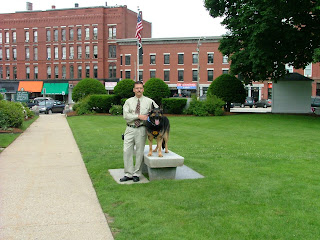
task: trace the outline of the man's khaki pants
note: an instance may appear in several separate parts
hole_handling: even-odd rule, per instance
[[[124,170],[125,176],[129,177],[136,176],[140,177],[142,168],[142,164],[143,160],[144,150],[146,139],[146,127],[142,126],[138,128],[127,127],[124,136],[124,145],[123,152],[124,166]],[[135,166],[133,160],[134,146],[136,146],[136,159]]]

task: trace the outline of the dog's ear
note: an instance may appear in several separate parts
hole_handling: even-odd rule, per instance
[[[155,109],[154,108],[154,105],[152,101],[151,110]]]

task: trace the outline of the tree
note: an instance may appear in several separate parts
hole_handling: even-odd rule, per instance
[[[212,96],[214,95],[220,98],[225,101],[227,106],[226,109],[229,113],[230,109],[230,104],[233,102],[239,103],[243,103],[245,100],[246,96],[246,92],[243,83],[238,79],[234,76],[232,76],[228,74],[223,74],[214,80],[210,85],[208,89],[208,96]]]
[[[162,80],[158,78],[150,78],[144,85],[144,95],[149,97],[151,98],[160,106],[162,102],[162,98],[165,98],[170,96],[170,91],[168,85]]]
[[[77,102],[84,98],[85,97],[92,94],[106,94],[106,90],[103,84],[96,79],[86,78],[87,79],[82,79],[74,88],[72,93],[72,97],[73,101]]]
[[[264,80],[268,79],[275,80],[286,74],[285,64],[293,65],[296,69],[303,68],[313,61],[314,50],[320,47],[320,5],[319,1],[313,0],[270,0],[266,1],[256,0],[247,1],[229,0],[205,0],[205,5],[211,16],[215,17],[224,16],[222,23],[228,29],[228,33],[222,39],[219,49],[223,54],[229,56],[231,61],[231,65],[230,70],[232,74],[238,74],[247,82],[254,80]]]
[[[121,98],[129,98],[134,96],[133,87],[134,89],[134,81],[130,79],[124,79],[120,81],[119,81],[115,87],[114,90],[114,94],[119,96]]]

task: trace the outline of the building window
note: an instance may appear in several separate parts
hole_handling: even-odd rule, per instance
[[[228,74],[229,73],[229,69],[222,69],[222,74]]]
[[[198,70],[192,70],[192,81],[196,82],[198,79]]]
[[[96,65],[95,64],[93,69],[94,71],[93,72],[94,76],[92,77],[97,78],[98,78],[98,66]]]
[[[8,66],[6,66],[6,79],[10,79],[10,67]]]
[[[155,78],[156,76],[156,71],[154,70],[150,70],[150,78]]]
[[[30,36],[29,31],[26,31],[25,34],[25,42],[29,42],[30,38]]]
[[[164,70],[164,81],[169,82],[170,81],[170,77],[169,79],[170,75],[170,70]]]
[[[38,32],[39,31],[35,30],[33,32],[33,38],[34,42],[38,42]]]
[[[164,64],[170,64],[170,54],[164,54]]]
[[[59,70],[58,66],[55,66],[54,69],[55,75],[55,79],[58,79],[59,77]]]
[[[0,43],[1,45],[3,40],[2,37],[2,32],[0,32]]]
[[[10,60],[10,49],[8,48],[6,48],[6,60]]]
[[[66,67],[64,64],[62,67],[62,79],[66,79]]]
[[[51,66],[48,66],[47,69],[47,79],[51,79]]]
[[[116,26],[110,26],[109,29],[109,34],[108,38],[111,39],[116,39]]]
[[[184,81],[184,70],[178,70],[178,81]]]
[[[123,57],[124,56],[120,55],[120,65],[123,65]]]
[[[207,53],[207,63],[209,64],[213,64],[214,62],[214,53]]]
[[[228,63],[228,56],[224,55],[223,58],[223,63],[226,64]]]
[[[93,58],[97,59],[98,57],[98,47],[99,46],[95,45],[93,47]]]
[[[114,63],[110,63],[109,66],[109,78],[116,78],[116,64]]]
[[[66,59],[66,53],[67,55],[66,51],[66,47],[64,47],[66,46],[62,47],[62,59]]]
[[[98,39],[98,29],[99,28],[95,27],[93,29],[93,39],[96,40]]]
[[[88,59],[90,58],[90,46],[86,45],[88,46],[85,46],[85,58]]]
[[[178,56],[178,64],[184,64],[184,54],[183,53],[179,53]]]
[[[88,65],[86,65],[86,76],[85,74],[86,78],[88,78],[90,77],[90,66]]]
[[[312,64],[309,64],[305,67],[304,72],[304,76],[309,77],[313,76],[312,75]]]
[[[193,53],[192,56],[192,63],[194,64],[198,64],[199,62],[198,57],[198,53]]]
[[[3,79],[3,68],[4,67],[0,66],[0,79]]]
[[[78,28],[77,31],[77,40],[81,40],[82,36],[82,33],[81,28]]]
[[[293,73],[293,66],[289,64],[285,64],[285,68],[288,72],[289,73]]]
[[[82,48],[83,47],[79,46],[77,48],[77,55],[78,59],[81,59],[82,57]]]
[[[17,68],[15,65],[13,68],[13,79],[17,79]],[[1,70],[2,72],[2,69]],[[2,76],[2,73],[1,74]]]
[[[46,31],[46,41],[51,41],[51,31],[52,30],[48,29]]]
[[[15,48],[12,49],[13,53],[13,60],[17,60],[17,49]]]
[[[74,79],[74,66],[72,65],[70,65],[70,79]]]
[[[78,74],[78,79],[81,79],[82,77],[82,66],[80,65],[78,65],[78,72],[77,76]]]
[[[58,47],[54,47],[54,59],[58,59],[59,58],[59,54]]]
[[[125,74],[125,78],[127,79],[131,79],[131,71],[127,71],[126,69]]]
[[[75,29],[71,28],[69,30],[69,40],[73,41],[74,39],[74,30]]]
[[[51,48],[49,47],[47,47],[47,60],[50,60],[51,58]]]
[[[116,58],[116,45],[109,45],[109,58]]]
[[[143,70],[139,70],[139,79],[138,80],[142,82],[143,82]]]
[[[139,54],[139,64],[140,66],[143,65],[143,55],[141,54]]]
[[[56,28],[54,31],[54,41],[58,41],[58,31]]]
[[[154,54],[150,54],[150,64],[152,65],[156,64],[156,55]]]
[[[75,47],[71,46],[69,48],[69,58],[72,59],[74,58],[74,48]]]
[[[5,32],[5,43],[9,43],[10,41],[9,32]]]
[[[123,70],[121,70],[120,73],[120,77],[122,80],[123,76]]]
[[[36,46],[34,49],[34,60],[37,61],[38,59],[38,49]]]
[[[26,60],[30,60],[30,51],[28,47],[26,48],[25,49],[25,58]]]
[[[30,68],[28,65],[26,68],[26,79],[30,79]]]
[[[90,30],[87,26],[87,28],[85,28],[85,40],[89,40],[90,36]]]
[[[16,43],[16,32],[14,30],[12,33],[12,39],[13,43]]]
[[[125,55],[125,65],[130,65],[131,63],[131,55]]]
[[[66,41],[66,30],[64,27],[61,31],[61,35],[62,41]]]
[[[0,49],[0,60],[4,59],[3,58],[3,51],[1,47]]]
[[[34,79],[38,79],[38,68],[36,65],[34,68]]]
[[[207,70],[207,79],[209,82],[213,81],[213,76],[214,78],[213,71],[214,70]]]

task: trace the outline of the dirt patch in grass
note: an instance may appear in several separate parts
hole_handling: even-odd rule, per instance
[[[21,133],[24,131],[22,129],[16,128],[11,128],[6,130],[0,129],[0,134],[3,133]]]

